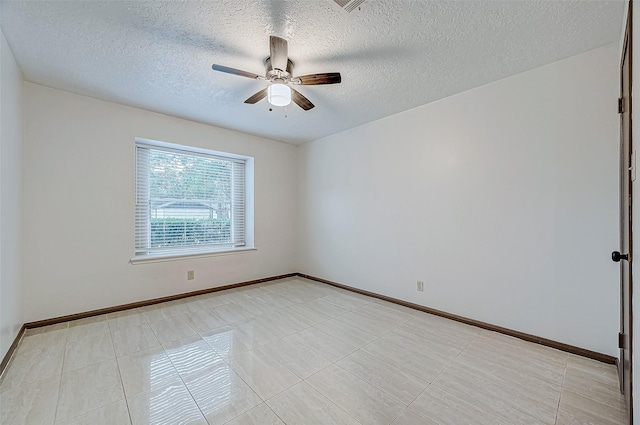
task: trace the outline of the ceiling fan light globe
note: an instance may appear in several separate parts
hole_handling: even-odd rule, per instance
[[[291,102],[291,89],[287,85],[279,83],[274,83],[268,87],[267,99],[270,104],[274,106],[288,106]]]

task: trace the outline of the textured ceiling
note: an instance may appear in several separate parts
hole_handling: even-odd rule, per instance
[[[619,40],[624,6],[623,1],[437,1],[367,0],[353,13],[346,13],[330,0],[223,0],[213,1],[4,1],[0,5],[2,29],[27,80],[48,86],[293,143],[316,139]],[[343,84],[326,86],[298,86],[299,90],[317,106],[306,112],[294,105],[270,111],[266,99],[252,106],[242,102],[267,83],[211,71],[213,62],[263,75],[269,34],[289,39],[289,57],[295,64],[294,75],[340,71]]]

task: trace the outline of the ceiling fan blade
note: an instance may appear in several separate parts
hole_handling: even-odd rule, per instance
[[[278,37],[274,36],[270,36],[270,56],[272,68],[281,70],[282,71],[287,71],[288,51],[288,43],[285,39]]]
[[[315,106],[308,99],[296,90],[292,88],[291,87],[292,101],[294,102],[304,110],[306,111],[311,109]]]
[[[254,104],[266,97],[268,88],[259,91],[247,99],[244,103],[250,104]]]
[[[341,77],[340,73],[334,72],[336,73],[328,73],[314,74],[296,77],[300,82],[299,84],[304,85],[315,85],[332,84],[341,83]]]
[[[265,77],[263,77],[259,75],[245,71],[240,70],[215,64],[213,64],[212,67],[213,70],[231,74],[245,77],[253,79],[261,79]]]

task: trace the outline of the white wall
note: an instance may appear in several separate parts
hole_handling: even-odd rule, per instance
[[[291,225],[296,222],[296,146],[81,96],[25,82],[25,120],[24,217],[26,321],[43,319],[296,271],[294,229]],[[134,137],[139,137],[194,146],[255,157],[255,252],[148,264],[128,264],[134,252]],[[186,270],[195,270],[195,280],[186,280]]]
[[[618,90],[618,45],[604,47],[307,144],[299,150],[299,211],[300,271],[309,274],[482,321],[616,356],[619,313],[618,266],[610,261],[610,252],[618,246],[618,118],[615,107]],[[424,280],[424,293],[416,292],[416,280]]]
[[[22,289],[22,196],[23,192],[22,175],[23,101],[23,83],[22,76],[3,34],[0,29],[0,360],[4,357],[15,338],[23,322]]]

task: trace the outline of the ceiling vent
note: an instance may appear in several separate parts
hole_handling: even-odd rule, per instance
[[[328,0],[336,4],[342,9],[349,13],[350,13],[355,10],[365,2],[365,0]]]

